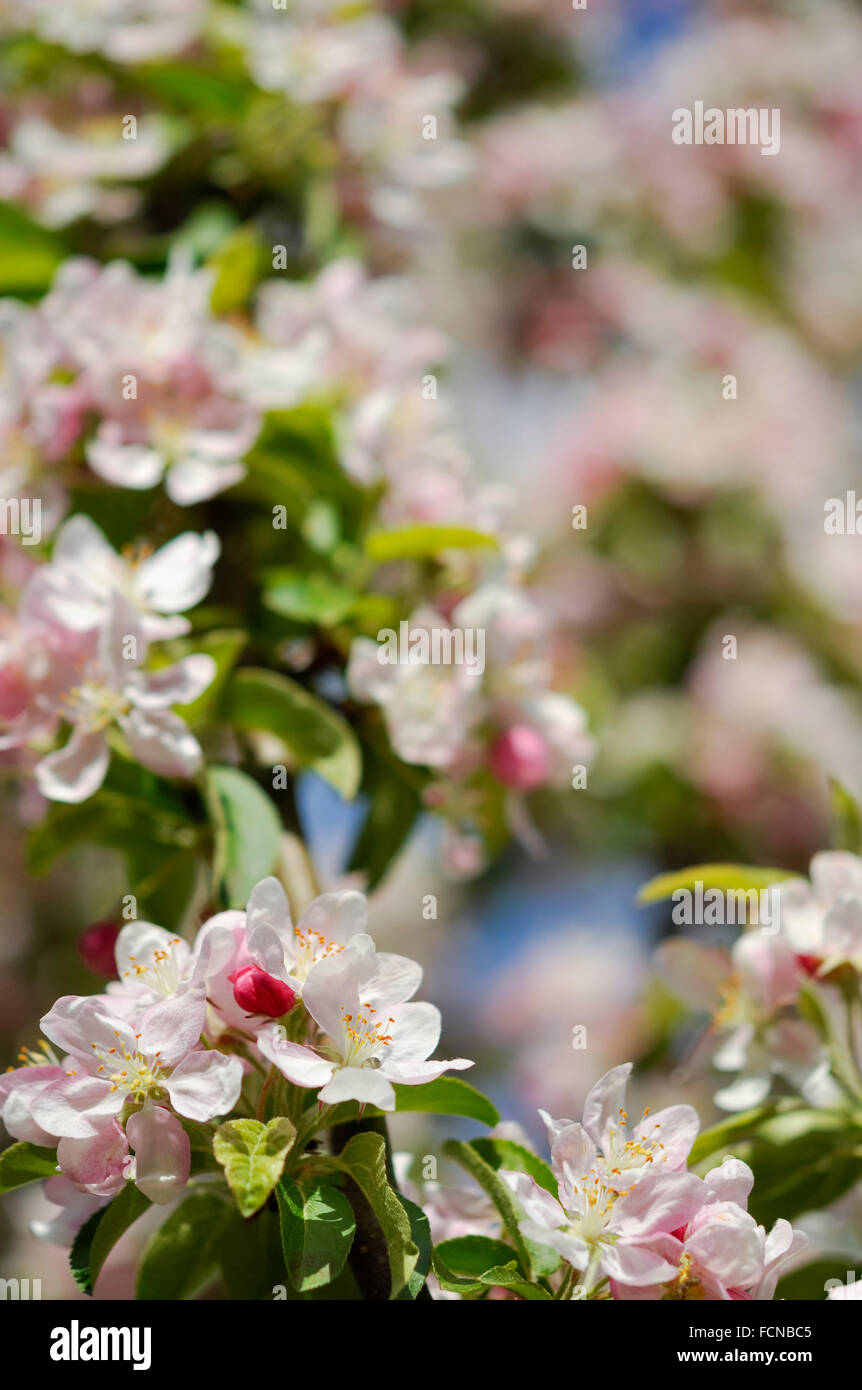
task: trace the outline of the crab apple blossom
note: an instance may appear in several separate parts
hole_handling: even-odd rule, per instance
[[[749,1167],[736,1159],[725,1159],[721,1166],[710,1171],[703,1180],[706,1193],[703,1205],[686,1225],[673,1233],[658,1235],[650,1248],[677,1268],[674,1276],[654,1286],[636,1285],[614,1280],[611,1286],[615,1299],[710,1300],[772,1300],[781,1270],[807,1243],[806,1237],[784,1220],[778,1220],[769,1235],[746,1211],[746,1201],[755,1178]]]
[[[16,28],[36,31],[48,42],[64,45],[76,52],[85,53],[99,51],[113,61],[135,63],[178,53],[193,41],[204,24],[205,0],[128,0],[72,0],[59,10],[47,0],[23,0],[13,11]]]
[[[524,1215],[519,1228],[527,1238],[556,1250],[573,1269],[604,1278],[611,1278],[635,1285],[650,1285],[674,1276],[675,1269],[662,1252],[654,1249],[649,1237],[667,1233],[689,1223],[702,1204],[701,1181],[691,1174],[655,1169],[626,1186],[610,1172],[582,1125],[572,1124],[559,1128],[552,1139],[552,1166],[559,1185],[559,1200],[527,1174],[509,1171],[502,1173]]]
[[[244,399],[237,387],[245,344],[239,331],[213,318],[209,305],[213,279],[208,271],[194,269],[184,255],[173,257],[161,282],[147,281],[125,262],[115,262],[105,267],[77,258],[64,263],[39,310],[62,363],[98,420],[95,432],[84,444],[90,469],[116,487],[140,490],[155,487],[164,476],[167,494],[177,505],[186,506],[211,498],[246,475],[242,459],[260,431],[260,411]]]
[[[653,1114],[648,1110],[631,1126],[625,1106],[625,1092],[632,1070],[632,1064],[626,1063],[609,1070],[592,1088],[585,1099],[583,1111],[583,1128],[588,1138],[595,1146],[607,1170],[622,1182],[636,1181],[640,1174],[652,1167],[683,1171],[699,1128],[699,1119],[693,1107],[685,1104],[673,1105]],[[554,1120],[540,1111],[552,1137],[572,1122]]]
[[[190,1171],[190,1143],[177,1116],[201,1122],[230,1111],[238,1099],[242,1082],[242,1063],[235,1057],[198,1047],[207,1009],[202,989],[144,1010],[135,1032],[128,1022],[109,1012],[99,997],[62,997],[42,1020],[43,1033],[67,1053],[61,1065],[34,1065],[6,1075],[0,1087],[4,1117],[31,1141],[56,1146],[58,1165],[65,1178],[94,1196],[111,1197],[131,1178],[154,1203],[170,1202],[185,1187]],[[30,1106],[30,1119],[16,1118],[22,1104]]]
[[[30,1221],[30,1230],[34,1238],[45,1243],[62,1247],[71,1247],[79,1230],[94,1213],[104,1207],[110,1199],[92,1194],[59,1173],[42,1184],[42,1194],[49,1204],[57,1210],[46,1219],[38,1218]]]
[[[232,1028],[247,1033],[292,1010],[315,964],[340,952],[352,937],[368,928],[367,900],[354,889],[322,894],[310,902],[294,924],[287,896],[280,882],[271,876],[254,886],[245,911],[234,909],[214,914],[203,923],[192,944],[156,924],[139,919],[125,924],[116,939],[114,979],[107,985],[106,1006],[124,1018],[135,1018],[148,1006],[204,986],[209,1004],[208,1029]],[[422,974],[416,966],[416,987]]]
[[[679,937],[663,944],[659,953],[660,967],[671,988],[695,1008],[712,1010],[717,1045],[712,1060],[717,1070],[737,1074],[715,1094],[716,1104],[729,1111],[744,1110],[763,1101],[770,1093],[776,1076],[782,1076],[811,1100],[826,1103],[836,1094],[822,1042],[812,1023],[786,1012],[798,996],[805,974],[798,956],[783,936],[751,931],[738,938],[729,954]]]
[[[106,775],[110,759],[106,730],[115,723],[125,736],[132,754],[142,765],[163,776],[191,777],[202,760],[201,748],[181,717],[174,713],[170,706],[192,702],[211,684],[217,670],[213,658],[204,654],[189,655],[175,664],[149,672],[139,669],[147,654],[147,642],[139,615],[129,602],[115,593],[98,636],[97,653],[85,663],[80,680],[65,692],[56,710],[73,728],[67,745],[41,759],[35,770],[37,785],[48,799],[80,803],[99,789]]]
[[[440,1013],[432,1004],[409,1002],[421,980],[421,969],[413,962],[399,956],[379,955],[370,936],[359,934],[337,956],[318,962],[310,973],[303,989],[303,1003],[320,1032],[315,1048],[286,1040],[277,1029],[264,1029],[256,1039],[263,1056],[296,1085],[317,1088],[320,1101],[330,1104],[353,1100],[387,1111],[395,1108],[394,1083],[416,1086],[435,1079],[448,1070],[468,1069],[473,1063],[464,1059],[445,1061],[428,1060],[439,1039],[441,1027]]]
[[[97,526],[85,515],[76,515],[65,521],[57,533],[50,563],[39,568],[29,582],[23,600],[24,604],[36,602],[42,612],[73,633],[97,630],[107,617],[114,593],[124,596],[139,613],[144,636],[151,641],[181,636],[190,630],[190,622],[179,614],[197,604],[209,590],[214,565],[220,553],[220,542],[212,530],[201,535],[186,531],[155,552],[146,547],[118,555]]]
[[[812,858],[809,871],[810,880],[792,879],[778,886],[780,918],[782,935],[796,952],[803,966],[819,976],[824,976],[844,964],[850,964],[857,972],[862,970],[862,858],[848,852],[820,852]]]
[[[35,1098],[33,1113],[46,1132],[61,1138],[92,1138],[129,1103],[142,1105],[148,1099],[165,1102],[185,1118],[204,1121],[230,1110],[238,1098],[242,1075],[240,1060],[216,1051],[198,1049],[206,1018],[206,1000],[202,989],[190,991],[145,1010],[134,1025],[110,1012],[98,997],[64,996],[41,1021],[42,1032],[57,1046],[66,1049],[65,1076],[52,1082]]]

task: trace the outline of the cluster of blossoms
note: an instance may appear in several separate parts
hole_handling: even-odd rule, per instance
[[[548,1276],[557,1298],[633,1300],[772,1300],[779,1279],[808,1245],[805,1235],[780,1218],[768,1233],[746,1209],[755,1177],[746,1163],[729,1156],[702,1177],[686,1169],[699,1126],[698,1114],[690,1105],[676,1104],[632,1121],[625,1107],[625,1091],[633,1067],[628,1063],[614,1067],[592,1087],[584,1103],[582,1122],[554,1118],[539,1110],[549,1136],[551,1163],[541,1182],[527,1171],[500,1170],[515,1201],[521,1236],[556,1253],[562,1264]],[[506,1239],[500,1215],[485,1194],[474,1188],[442,1185],[435,1181],[425,1184],[422,1195],[436,1245],[466,1236]],[[516,1126],[502,1125],[494,1133],[522,1153],[527,1143]],[[435,1297],[458,1298],[457,1291],[433,1285]],[[408,1156],[401,1155],[400,1169],[409,1171]]]
[[[103,783],[111,759],[110,739],[116,730],[131,758],[164,777],[192,777],[202,763],[201,747],[173,706],[191,703],[211,684],[217,667],[210,656],[199,652],[151,669],[146,665],[151,641],[187,633],[189,625],[181,612],[197,603],[208,589],[220,544],[213,533],[184,533],[154,553],[117,554],[90,518],[79,514],[61,524],[50,563],[35,568],[25,583],[18,613],[6,626],[0,646],[0,718],[3,748],[19,750],[25,766],[41,751],[33,769],[38,790],[51,801],[80,802],[92,795]],[[48,751],[66,725],[70,735],[60,748]]]
[[[284,889],[273,877],[255,886],[245,911],[224,911],[205,921],[192,945],[151,923],[128,922],[115,939],[116,978],[100,996],[65,996],[40,1020],[45,1041],[0,1079],[0,1118],[15,1140],[56,1150],[57,1173],[45,1181],[45,1196],[60,1212],[40,1235],[67,1244],[83,1222],[131,1183],[157,1206],[174,1202],[194,1176],[190,1134],[216,1136],[215,1121],[260,1111],[276,1076],[291,1084],[280,1095],[302,1136],[301,1153],[346,1102],[390,1112],[396,1106],[393,1085],[419,1086],[473,1065],[465,1060],[431,1061],[442,1027],[436,1007],[414,1001],[422,969],[410,959],[377,951],[367,929],[367,903],[357,891],[330,892],[311,901],[294,926]],[[558,1297],[633,1299],[772,1299],[781,1270],[804,1248],[805,1238],[782,1219],[767,1233],[746,1210],[754,1176],[746,1164],[729,1157],[700,1178],[686,1168],[700,1122],[691,1105],[673,1105],[630,1124],[624,1101],[631,1063],[604,1075],[586,1097],[582,1124],[541,1114],[550,1135],[552,1169],[559,1196],[524,1171],[501,1171],[516,1204],[520,1235],[560,1257],[547,1276]],[[432,1182],[423,1195],[437,1245],[464,1235],[498,1238],[513,1235],[485,1194]],[[496,1135],[523,1152],[517,1127],[501,1126]],[[403,1187],[417,1196],[406,1175],[407,1157],[400,1154],[396,1167]],[[450,1287],[431,1282],[436,1296],[452,1297]]]
[[[352,217],[413,235],[422,230],[427,201],[436,191],[463,184],[475,164],[470,146],[457,134],[454,110],[465,88],[455,66],[414,57],[393,18],[373,5],[344,6],[339,0],[297,0],[282,4],[256,0],[210,13],[206,0],[153,5],[131,0],[66,5],[60,14],[39,0],[27,0],[26,5],[0,6],[0,30],[33,33],[76,54],[101,54],[113,64],[134,66],[184,53],[204,43],[217,55],[226,48],[244,55],[248,93],[273,93],[298,108],[313,108],[340,166],[339,196]],[[102,80],[86,80],[75,87],[85,111],[78,104],[71,129],[65,124],[63,101],[12,114],[0,163],[0,181],[46,225],[63,225],[84,214],[109,223],[127,218],[137,207],[135,183],[161,169],[176,142],[189,136],[145,111],[133,142],[124,143],[119,125],[127,107],[111,121]],[[87,109],[102,106],[100,121],[87,120]]]
[[[768,925],[750,926],[728,952],[681,936],[660,947],[660,966],[671,987],[692,1009],[714,1013],[708,1041],[718,1041],[711,1061],[719,1070],[733,1074],[733,1079],[715,1095],[716,1104],[727,1110],[744,1110],[763,1103],[773,1090],[776,1079],[815,1106],[835,1105],[848,1092],[857,1099],[862,1093],[862,1076],[852,1020],[847,1044],[844,1040],[845,1012],[851,1020],[858,1004],[859,975],[862,964],[862,859],[848,852],[821,852],[811,862],[810,881],[791,877],[762,891],[772,899]],[[816,988],[817,1011],[800,1010],[800,996]]]
[[[807,1242],[786,1220],[778,1220],[768,1234],[746,1210],[754,1178],[748,1165],[729,1157],[702,1178],[686,1171],[687,1159],[698,1130],[698,1116],[690,1105],[673,1105],[630,1124],[625,1107],[625,1090],[632,1064],[612,1068],[594,1087],[585,1101],[582,1123],[554,1119],[540,1111],[550,1137],[552,1170],[558,1185],[558,1199],[526,1173],[510,1172],[505,1175],[525,1214],[520,1230],[530,1239],[558,1251],[571,1272],[572,1296],[675,1300],[772,1299],[781,1270]]]
[[[443,812],[453,830],[452,864],[476,867],[472,778],[487,767],[498,784],[518,795],[541,785],[566,785],[591,750],[582,709],[554,690],[548,618],[522,588],[525,541],[508,529],[506,498],[477,482],[446,410],[422,394],[420,383],[447,351],[443,335],[422,325],[407,281],[396,277],[370,278],[357,261],[333,261],[310,285],[270,279],[258,293],[253,323],[218,317],[212,310],[213,271],[174,256],[162,281],[145,278],[127,264],[72,259],[62,266],[48,295],[35,307],[8,305],[1,397],[7,491],[54,499],[42,519],[56,529],[84,464],[113,488],[148,491],[162,482],[169,501],[183,507],[204,503],[246,478],[248,454],[271,408],[286,409],[324,394],[334,402],[338,454],[346,476],[377,498],[382,525],[484,526],[497,570],[466,557],[447,569],[443,536],[439,592],[412,613],[410,628],[465,625],[488,639],[485,676],[453,663],[382,666],[374,641],[358,637],[349,655],[348,682],[354,697],[382,705],[393,748],[403,760],[429,767],[443,779],[428,791],[427,805]],[[110,754],[104,731],[118,724],[134,759],[164,776],[193,776],[201,761],[200,748],[171,707],[195,701],[216,675],[211,657],[191,653],[174,666],[147,670],[147,644],[189,632],[179,615],[205,597],[221,547],[214,532],[181,534],[161,549],[118,556],[86,515],[75,515],[56,530],[50,561],[7,541],[4,555],[18,558],[10,587],[19,589],[17,611],[5,620],[0,651],[0,717],[4,747],[21,749],[26,767],[38,753],[37,785],[49,799],[81,801],[102,785]],[[379,580],[385,593],[404,586],[404,575],[383,565]],[[72,726],[72,740],[60,751],[50,750],[62,720]],[[526,814],[513,803],[510,819],[534,839]]]
[[[284,889],[271,877],[255,886],[245,911],[223,911],[205,921],[192,945],[152,923],[132,921],[118,933],[115,951],[117,977],[100,996],[63,996],[40,1022],[46,1042],[22,1055],[23,1065],[0,1078],[0,1118],[14,1139],[56,1149],[58,1174],[47,1181],[48,1197],[81,1221],[131,1181],[154,1203],[167,1204],[181,1193],[189,1180],[191,1157],[188,1123],[205,1125],[219,1117],[249,1113],[246,1082],[259,1083],[261,1072],[279,1073],[299,1089],[297,1107],[306,1140],[328,1123],[333,1107],[350,1100],[388,1112],[395,1108],[394,1083],[414,1087],[473,1064],[465,1059],[428,1060],[440,1039],[441,1017],[434,1005],[412,1000],[422,980],[422,967],[405,957],[377,951],[369,934],[366,898],[354,890],[325,894],[311,901],[294,925]],[[318,1104],[305,1104],[313,1090]],[[56,1228],[68,1234],[68,1220]]]
[[[347,673],[350,690],[357,698],[380,706],[392,746],[406,762],[430,766],[437,775],[425,793],[428,806],[443,808],[454,823],[465,827],[461,843],[468,842],[474,792],[470,780],[485,769],[509,794],[508,812],[512,829],[529,843],[536,837],[523,805],[523,795],[542,786],[570,787],[579,767],[582,773],[593,749],[584,711],[571,697],[550,690],[552,667],[547,617],[535,600],[511,583],[487,582],[449,609],[449,618],[429,605],[415,611],[408,623],[406,648],[396,661],[384,661],[385,650],[371,639],[357,638],[352,645]],[[435,632],[482,633],[484,670],[468,663],[429,665],[423,654],[423,635],[430,641]]]

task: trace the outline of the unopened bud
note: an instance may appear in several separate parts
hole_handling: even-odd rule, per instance
[[[296,1002],[296,994],[289,986],[270,975],[255,965],[246,965],[228,977],[234,987],[234,1000],[247,1013],[277,1018],[290,1011]]]
[[[550,772],[550,759],[547,745],[541,734],[528,725],[515,725],[497,738],[492,745],[489,754],[489,765],[494,775],[503,785],[518,791],[529,791],[546,782]]]
[[[115,947],[120,929],[119,925],[112,921],[104,921],[93,924],[82,933],[77,942],[77,949],[82,960],[93,973],[108,979],[114,979],[117,975],[115,956]]]

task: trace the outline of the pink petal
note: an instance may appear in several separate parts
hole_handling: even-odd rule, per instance
[[[171,1201],[183,1191],[188,1180],[190,1169],[190,1141],[178,1120],[163,1107],[148,1107],[130,1117],[126,1127],[128,1138],[135,1152],[135,1182],[140,1191],[153,1202],[161,1205]]]
[[[216,1051],[202,1051],[189,1054],[175,1069],[165,1084],[174,1110],[187,1118],[204,1122],[216,1116],[228,1113],[238,1100],[242,1084],[243,1070],[241,1060]]]

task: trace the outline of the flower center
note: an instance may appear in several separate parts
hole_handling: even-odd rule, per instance
[[[643,1133],[629,1138],[625,1138],[625,1131],[628,1120],[628,1113],[620,1107],[618,1114],[618,1125],[609,1125],[608,1161],[616,1166],[611,1170],[615,1173],[620,1173],[620,1167],[639,1167],[654,1163],[657,1158],[661,1161],[666,1161],[666,1155],[658,1134],[661,1128],[661,1122],[655,1122],[651,1133]],[[643,1121],[647,1119],[650,1111],[648,1106],[643,1112]]]
[[[91,732],[101,731],[130,709],[130,702],[124,694],[96,681],[88,680],[68,691],[61,700],[65,716],[70,722]]]
[[[389,1029],[394,1022],[392,1015],[385,1019],[372,1017],[379,1011],[368,1003],[360,1005],[364,1013],[348,1014],[341,1010],[344,1035],[343,1065],[367,1067],[380,1063],[380,1049],[389,1046],[392,1041],[392,1035]]]
[[[36,1048],[29,1049],[23,1046],[19,1049],[18,1061],[21,1066],[39,1066],[48,1065],[59,1066],[59,1060],[47,1041],[40,1039]],[[5,1070],[10,1071],[16,1070],[10,1066]]]
[[[143,1102],[147,1095],[159,1087],[165,1073],[160,1061],[160,1050],[148,1058],[138,1050],[130,1051],[122,1041],[118,1046],[100,1052],[95,1043],[90,1044],[93,1054],[99,1061],[98,1073],[103,1074],[110,1083],[111,1092],[120,1092],[134,1101]],[[135,1039],[140,1039],[141,1034],[137,1034]],[[114,1030],[118,1039],[120,1034]]]
[[[129,956],[131,968],[123,972],[123,979],[131,978],[147,986],[163,997],[170,997],[176,992],[180,982],[180,969],[176,949],[180,942],[180,937],[173,937],[169,943],[167,949],[157,948],[153,950],[151,964],[141,964],[135,956]]]
[[[692,1256],[685,1252],[680,1259],[679,1271],[676,1277],[665,1285],[666,1292],[662,1296],[662,1301],[703,1301],[706,1297],[705,1291],[699,1277],[692,1271]]]
[[[294,928],[296,959],[292,973],[303,984],[311,967],[319,961],[341,952],[345,948],[313,930],[302,931],[298,926]]]

